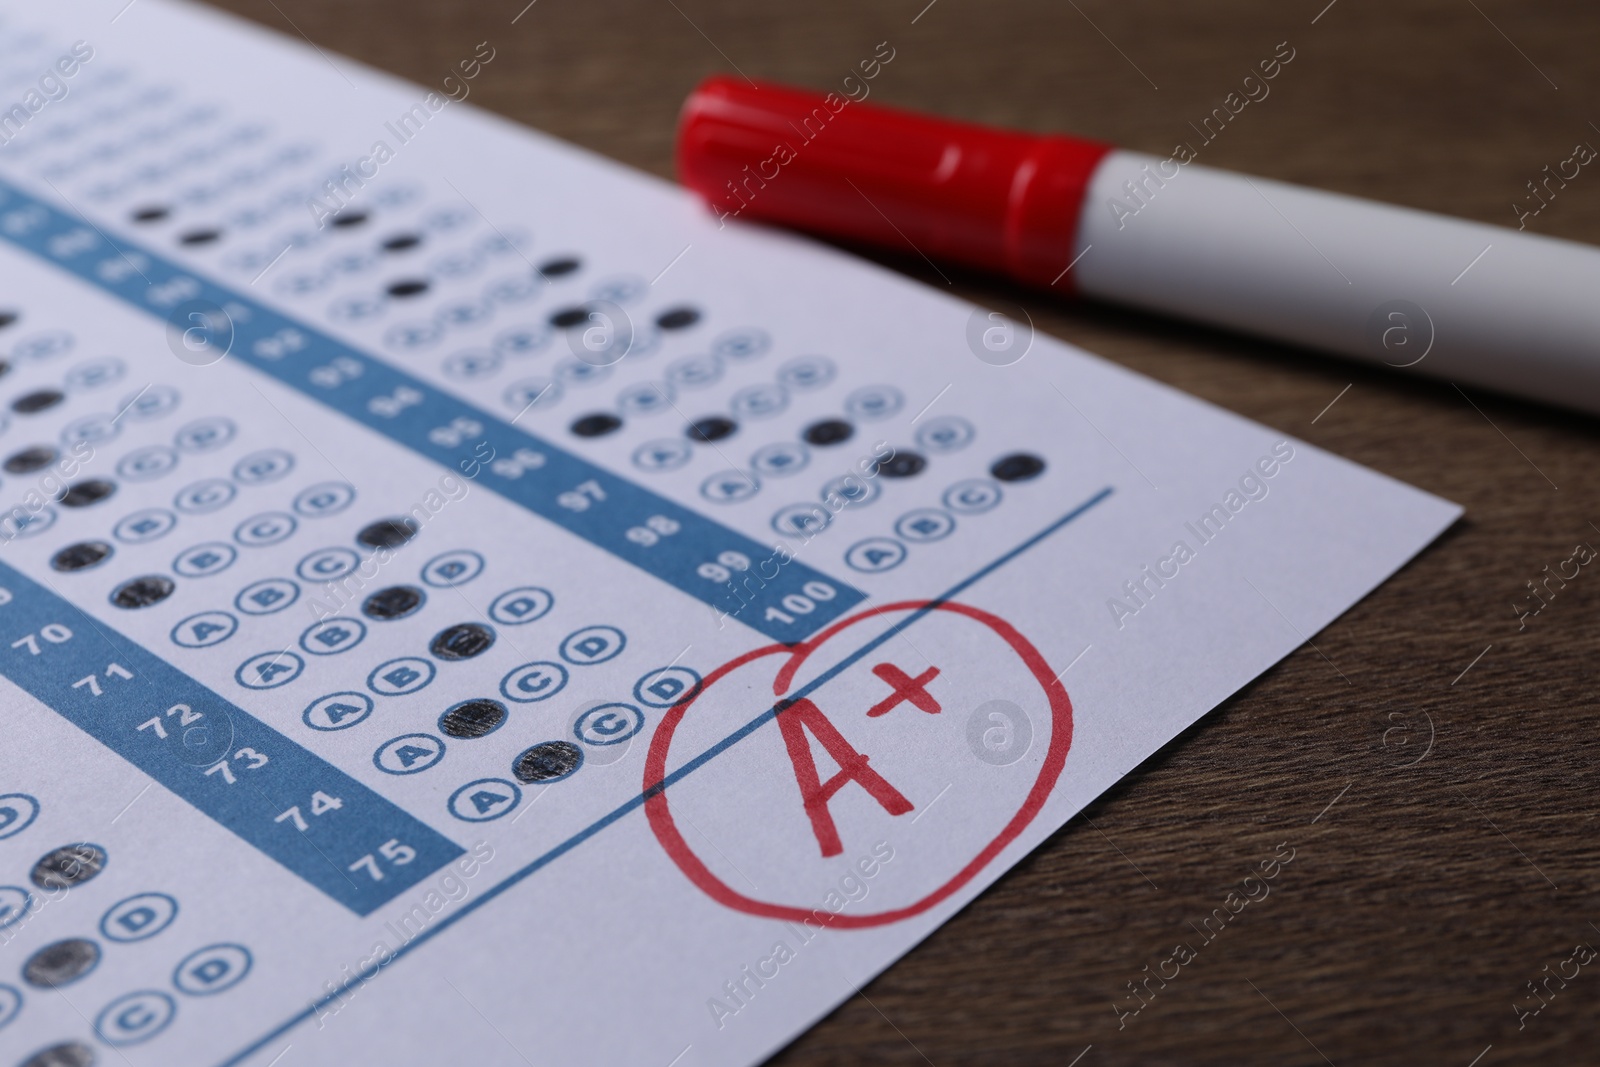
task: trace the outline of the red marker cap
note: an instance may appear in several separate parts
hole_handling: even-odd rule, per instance
[[[935,260],[949,260],[1007,273],[1025,283],[1047,286],[1060,277],[1073,254],[1073,241],[1088,182],[1110,145],[1073,138],[1001,131],[853,101],[840,93],[824,94],[719,75],[707,79],[688,97],[681,116],[677,152],[680,181],[706,198],[719,216],[771,221],[842,239],[919,252]]]

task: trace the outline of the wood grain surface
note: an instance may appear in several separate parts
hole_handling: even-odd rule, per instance
[[[775,1058],[786,1067],[837,1064],[1468,1064],[1600,1062],[1600,960],[1545,995],[1542,1009],[1526,987],[1564,966],[1580,943],[1600,946],[1596,783],[1600,567],[1585,567],[1522,626],[1514,606],[1582,541],[1600,546],[1600,437],[1595,420],[1156,318],[1051,299],[981,276],[953,275],[952,289],[975,302],[1020,301],[1042,329],[1136,370],[1465,505],[1466,518],[1389,583],[1143,765],[958,916]],[[220,7],[415,81],[435,82],[480,40],[499,52],[474,89],[473,103],[668,178],[678,103],[701,77],[720,70],[826,88],[886,39],[897,55],[873,85],[874,100],[1020,128],[1077,132],[1163,155],[1284,40],[1296,59],[1202,154],[1201,162],[1506,225],[1531,182],[1585,141],[1600,146],[1600,8],[1574,0],[1291,0],[1004,2],[902,0],[739,3],[727,0],[370,0],[220,0]],[[1529,225],[1541,233],[1600,243],[1600,170],[1583,170]],[[1210,942],[1193,930],[1282,842],[1294,860]],[[1197,952],[1139,1011],[1127,984],[1161,967],[1181,942]],[[944,287],[918,257],[889,263]]]

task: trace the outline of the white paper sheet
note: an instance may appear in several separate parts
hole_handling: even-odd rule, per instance
[[[466,49],[454,83],[411,86],[193,6],[113,0],[7,13],[0,29],[0,276],[4,276],[0,552],[0,1062],[42,1064],[755,1064],[910,948],[1120,776],[1369,592],[1459,515],[1457,507],[830,249],[755,228],[720,227],[688,194],[448,99],[495,71],[493,41]]]

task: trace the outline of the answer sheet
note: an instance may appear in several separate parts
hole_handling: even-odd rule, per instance
[[[832,249],[714,217],[686,192],[474,109],[469,86],[495,76],[495,41],[472,42],[439,85],[410,85],[198,6],[160,0],[11,6],[0,32],[0,833],[0,1064],[48,1065],[634,1064],[687,1067],[757,1064],[892,963],[1121,776],[1372,590],[1460,515],[1460,508]]]

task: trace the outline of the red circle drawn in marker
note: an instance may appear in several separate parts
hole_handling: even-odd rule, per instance
[[[989,628],[1009,646],[1043,688],[1052,710],[1051,738],[1039,774],[1020,808],[995,838],[949,880],[919,900],[900,908],[877,913],[850,915],[757,900],[737,892],[711,872],[688,845],[676,826],[665,789],[653,793],[644,805],[652,831],[670,858],[695,885],[717,902],[740,912],[780,920],[801,921],[814,918],[819,911],[829,917],[826,925],[836,928],[866,928],[889,924],[920,914],[952,895],[974,877],[1027,827],[1042,808],[1062,770],[1071,743],[1072,709],[1065,689],[1051,672],[1042,654],[1008,622],[980,609],[952,602],[904,601],[882,606],[838,621],[806,641],[794,646],[777,644],[761,647],[739,656],[710,673],[694,695],[672,707],[652,737],[643,779],[646,790],[665,779],[667,757],[674,733],[689,709],[724,676],[755,660],[780,653],[792,656],[774,680],[774,692],[780,697],[810,654],[831,636],[852,625],[885,613],[926,609],[949,612],[970,618]]]

